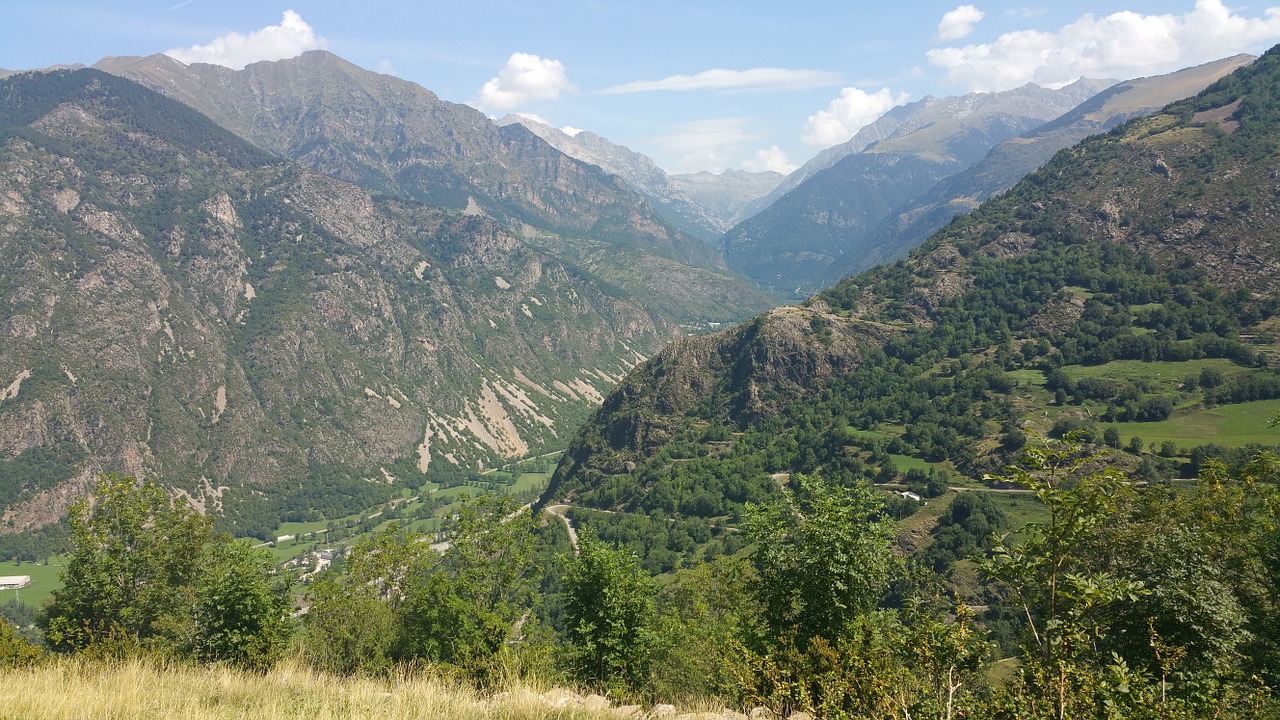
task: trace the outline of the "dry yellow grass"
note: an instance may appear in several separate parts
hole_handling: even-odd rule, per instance
[[[468,686],[429,676],[384,681],[365,678],[337,678],[288,664],[262,676],[225,669],[159,665],[145,662],[106,664],[69,659],[51,662],[32,669],[0,671],[0,717],[15,720],[152,720],[157,719],[226,720],[392,720],[515,720],[542,718],[573,720],[616,720],[620,714],[573,694],[563,707],[557,707],[541,689],[522,685],[486,698]]]

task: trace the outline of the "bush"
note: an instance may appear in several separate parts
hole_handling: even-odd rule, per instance
[[[0,618],[0,669],[17,668],[24,668],[35,664],[42,656],[41,650],[32,643],[19,635],[16,626],[5,618]]]

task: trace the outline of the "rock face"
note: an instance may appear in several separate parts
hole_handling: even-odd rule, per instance
[[[778,308],[734,329],[673,342],[651,360],[634,370],[616,387],[570,447],[555,474],[544,498],[572,499],[577,488],[626,471],[671,441],[675,428],[692,412],[739,428],[773,416],[790,403],[820,389],[827,381],[856,367],[868,349],[881,346],[896,330],[889,325],[852,319],[829,313],[818,306]]]
[[[190,109],[131,82],[93,70],[10,76],[0,86],[0,337],[0,532],[19,532],[51,522],[102,470],[158,477],[214,512],[295,496],[320,483],[329,488],[366,489],[382,467],[401,477],[453,466],[472,469],[562,443],[615,381],[679,332],[674,318],[644,308],[582,268],[567,266],[494,219],[392,200],[271,155],[240,140]]]
[[[95,67],[137,82],[188,105],[257,147],[382,195],[493,218],[511,227],[519,236],[574,263],[599,248],[621,252],[628,259],[621,268],[601,263],[591,270],[644,303],[664,301],[631,270],[683,278],[701,285],[713,284],[720,302],[689,306],[681,319],[691,324],[738,321],[772,305],[771,300],[727,273],[716,249],[676,228],[623,180],[560,151],[519,123],[499,127],[474,108],[441,100],[429,90],[400,79],[367,71],[325,51],[313,51],[289,60],[255,63],[239,71],[208,64],[185,65],[164,55],[104,59]]]
[[[446,102],[420,86],[389,76],[369,72],[324,51],[312,51],[286,61],[255,63],[240,71],[207,64],[185,65],[164,55],[141,58],[110,58],[99,63],[97,68],[129,78],[191,106],[224,127],[264,149],[339,178],[381,192],[461,211],[472,199],[489,214],[550,230],[614,236],[617,242],[636,242],[677,258],[698,247],[653,216],[643,201],[606,174],[555,151],[521,126],[498,127],[473,107]]]

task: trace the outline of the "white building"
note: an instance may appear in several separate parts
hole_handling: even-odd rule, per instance
[[[19,576],[0,576],[0,590],[14,590],[24,588],[31,584],[31,577],[26,575]]]

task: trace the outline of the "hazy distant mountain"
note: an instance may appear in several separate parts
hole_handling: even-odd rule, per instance
[[[682,230],[709,243],[717,244],[723,234],[739,219],[738,215],[746,204],[768,193],[784,177],[777,173],[749,173],[742,171],[731,171],[718,175],[707,172],[682,176],[669,176],[649,158],[588,131],[582,131],[572,135],[524,116],[512,115],[498,121],[500,125],[521,124],[567,155],[599,167],[621,178],[650,200],[656,211]]]
[[[775,198],[770,206],[735,226],[723,238],[725,263],[768,289],[803,296],[818,289],[829,268],[865,239],[897,207],[980,160],[994,146],[1061,115],[1115,82],[1083,79],[1056,91],[1030,85],[999,93],[977,93],[940,99],[931,97],[894,109],[846,143],[820,155],[785,181],[764,200]]]
[[[1048,110],[1031,109],[1035,117],[1043,117],[1045,121],[1056,117],[1116,82],[1112,80],[1096,80],[1084,78],[1061,90],[1067,91],[1058,98],[1044,96],[1043,89],[1030,84],[1006,93],[979,93],[941,98],[927,96],[921,100],[894,107],[875,121],[859,130],[850,140],[823,150],[799,168],[791,173],[769,194],[750,204],[744,211],[743,219],[755,215],[817,173],[832,166],[845,157],[862,151],[879,142],[913,133],[934,124],[954,121],[974,112],[999,111],[999,103],[1010,102],[1012,113],[1026,113],[1025,101],[1052,103]],[[1043,91],[1036,94],[1031,88]]]
[[[752,172],[740,170],[727,170],[719,174],[704,171],[696,173],[668,176],[671,184],[711,213],[724,224],[722,233],[746,217],[745,213],[749,205],[773,191],[787,176],[774,171]]]
[[[849,253],[827,273],[827,279],[832,282],[885,261],[902,257],[956,215],[969,211],[1049,161],[1056,152],[1076,144],[1088,136],[1109,130],[1129,119],[1154,112],[1173,102],[1194,95],[1219,78],[1254,60],[1251,55],[1240,55],[1176,72],[1119,83],[1096,95],[1061,117],[1030,132],[997,145],[977,164],[940,182],[923,195],[913,200],[887,217],[861,250]]]

